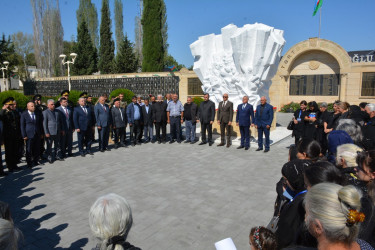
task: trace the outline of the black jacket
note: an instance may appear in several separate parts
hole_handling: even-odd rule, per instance
[[[374,149],[375,147],[375,117],[374,117],[370,119],[370,121],[362,128],[363,136],[363,143],[366,150]]]
[[[148,105],[149,109],[147,114],[146,109],[146,105],[144,105],[141,107],[142,111],[143,120],[144,124],[144,126],[152,126],[153,124],[153,105],[148,104],[150,105]]]
[[[166,102],[158,102],[154,104],[153,105],[153,120],[157,122],[167,122],[167,113],[166,108],[167,110],[167,106]]]
[[[215,105],[212,101],[208,100],[209,101],[204,101],[200,103],[200,105],[198,114],[201,123],[210,123],[211,121],[213,122],[215,118]]]

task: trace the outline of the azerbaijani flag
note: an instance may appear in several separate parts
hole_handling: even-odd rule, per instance
[[[175,65],[171,67],[168,68],[172,71],[170,72],[174,72],[177,71],[177,67]]]
[[[323,0],[317,0],[313,14],[314,17],[320,8],[321,8]]]

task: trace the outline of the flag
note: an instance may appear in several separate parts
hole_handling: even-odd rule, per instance
[[[172,71],[170,72],[173,72],[178,71],[177,67],[174,65],[171,67],[168,68]]]
[[[323,0],[317,0],[313,14],[314,17],[320,8],[321,8]]]

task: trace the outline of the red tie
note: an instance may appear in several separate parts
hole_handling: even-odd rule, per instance
[[[68,119],[69,115],[66,107],[65,109],[66,116]]]
[[[106,113],[106,109],[104,105],[103,104],[103,108]]]

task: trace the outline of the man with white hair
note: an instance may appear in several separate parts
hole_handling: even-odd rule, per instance
[[[366,111],[369,115],[370,119],[365,125],[363,128],[363,132],[364,140],[363,142],[365,147],[367,150],[375,148],[375,104],[371,103],[372,104],[367,104],[365,109]]]
[[[167,110],[166,112],[167,107],[167,103],[163,101],[163,96],[159,94],[157,97],[157,102],[154,104],[152,109],[153,113],[153,120],[155,124],[156,138],[158,142],[158,144],[165,143],[166,141],[166,133],[167,115]],[[160,128],[162,131],[162,137],[160,137]]]
[[[255,116],[255,124],[258,131],[258,149],[255,151],[259,151],[263,150],[263,133],[265,136],[265,148],[264,152],[268,152],[270,149],[270,130],[273,119],[273,106],[267,103],[267,100],[265,96],[262,96],[260,100],[261,104],[257,106]]]

